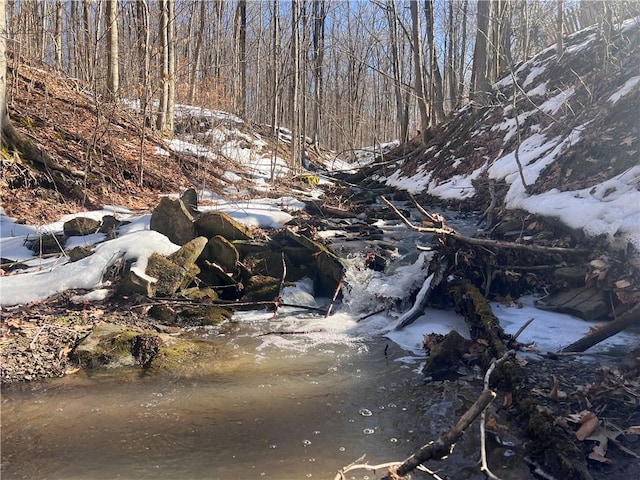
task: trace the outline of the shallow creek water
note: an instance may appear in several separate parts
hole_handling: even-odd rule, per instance
[[[203,335],[221,348],[218,360],[180,376],[165,374],[142,375],[139,369],[81,373],[64,378],[8,387],[2,391],[2,479],[254,479],[271,478],[281,480],[312,478],[333,479],[338,470],[365,454],[369,464],[403,460],[421,445],[445,432],[477,397],[479,382],[470,382],[464,386],[445,383],[424,385],[417,364],[399,362],[409,354],[376,332],[376,326],[364,337],[361,332],[332,336],[332,329],[307,342],[303,336],[258,335],[270,330],[312,330],[326,326],[326,319],[303,314],[274,321],[242,322],[232,333]],[[446,462],[438,462],[434,468],[455,479],[481,479],[477,423]],[[503,478],[529,478],[525,467],[513,465],[513,456],[500,447],[495,452]],[[402,229],[396,231],[396,244],[403,244],[409,253],[417,243]],[[379,479],[384,472],[349,471],[347,479]]]
[[[387,343],[382,339],[366,345],[319,345],[302,354],[273,348],[256,353],[256,341],[247,337],[233,340],[230,360],[222,360],[208,371],[181,378],[159,375],[141,376],[139,370],[105,372],[89,376],[81,375],[4,389],[2,397],[2,479],[56,479],[159,478],[174,479],[333,478],[338,469],[366,453],[370,463],[403,459],[416,445],[416,435],[422,421],[414,400],[408,399],[407,388],[420,379],[412,370],[388,357],[397,349],[391,346],[383,355]]]

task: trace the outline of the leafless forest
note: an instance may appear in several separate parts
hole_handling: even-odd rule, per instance
[[[562,36],[596,23],[605,37],[614,23],[638,13],[640,4],[632,1],[503,0],[434,0],[416,1],[394,0],[349,1],[143,0],[2,0],[6,9],[8,68],[20,63],[45,64],[77,79],[78,87],[106,102],[117,99],[137,105],[141,121],[169,134],[174,130],[174,104],[185,103],[232,112],[254,122],[292,130],[291,164],[299,163],[305,135],[314,144],[341,151],[394,139],[406,140],[442,121],[449,112],[468,103],[483,104],[491,83],[548,45],[562,42]],[[4,85],[10,107],[14,85]]]

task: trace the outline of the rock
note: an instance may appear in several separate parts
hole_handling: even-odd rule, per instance
[[[196,321],[198,325],[209,326],[213,326],[218,325],[226,321],[232,317],[233,313],[231,310],[221,306],[211,305],[201,305],[196,307],[186,308],[180,312],[180,317],[185,321],[189,321],[190,324]]]
[[[132,262],[127,262],[122,278],[118,286],[117,293],[120,295],[141,294],[149,297],[153,297],[152,283],[147,279],[141,277],[133,271],[130,270],[130,266]]]
[[[113,216],[111,215],[106,215],[102,217],[102,222],[99,229],[99,232],[106,234],[108,239],[113,239],[117,237],[118,233],[118,229],[122,223]]]
[[[286,236],[290,239],[309,250],[312,255],[315,273],[314,283],[316,292],[318,294],[332,297],[341,281],[344,272],[344,268],[338,257],[325,246],[302,235],[297,234],[289,229],[285,229]]]
[[[172,200],[167,197],[163,197],[158,205],[153,212],[150,221],[150,228],[163,234],[169,238],[172,242],[178,245],[184,245],[196,237],[195,218],[189,207],[186,206],[182,200]]]
[[[423,369],[424,375],[438,381],[450,378],[454,375],[464,354],[467,350],[467,340],[454,330],[448,333],[441,343],[432,350]]]
[[[174,253],[168,256],[168,259],[176,264],[185,268],[196,263],[196,261],[202,253],[208,242],[206,237],[197,237],[187,243],[180,249]]]
[[[59,234],[54,235],[50,234],[46,234],[32,239],[27,239],[25,242],[25,246],[29,249],[36,255],[41,255],[55,253],[62,253],[64,249],[64,245],[66,244],[67,237],[63,235]]]
[[[71,357],[85,369],[113,368],[139,365],[146,369],[176,371],[182,375],[194,372],[201,368],[210,368],[215,361],[218,348],[212,343],[143,330],[138,331],[124,326],[104,323],[99,323],[94,329],[72,352]]]
[[[607,316],[611,311],[610,303],[606,292],[594,286],[589,286],[582,288],[576,288],[555,293],[546,297],[535,304],[539,309],[571,314],[588,321],[592,321],[600,319]]]
[[[255,275],[250,278],[241,301],[248,302],[253,302],[270,301],[275,300],[279,293],[280,279],[273,277],[259,275]]]
[[[132,353],[132,339],[136,337],[140,332],[133,331],[124,326],[104,323],[99,323],[89,335],[76,347],[72,353],[72,358],[78,362],[81,367],[90,369],[102,367],[110,367],[110,368],[135,365],[136,361]]]
[[[181,290],[180,295],[185,298],[192,300],[219,300],[219,296],[212,288],[208,287],[201,288],[199,287],[192,287]]]
[[[93,254],[93,249],[88,247],[77,246],[72,249],[67,251],[66,254],[70,262],[75,262],[82,259],[87,257]]]
[[[211,262],[216,263],[228,271],[235,271],[239,260],[239,253],[234,245],[221,235],[217,235],[211,238],[210,238],[201,256],[201,259],[205,259]]]
[[[223,212],[207,212],[200,216],[196,223],[197,230],[200,234],[209,238],[220,235],[230,241],[239,240],[250,240],[252,236],[248,228],[243,225],[232,218],[227,214]]]
[[[63,228],[64,234],[67,236],[81,236],[95,233],[99,231],[101,223],[100,221],[85,217],[76,217],[64,223]]]
[[[173,262],[167,258],[155,253],[149,257],[145,273],[158,281],[151,284],[152,296],[171,296],[179,290],[189,285],[200,271],[198,267],[193,264],[188,264],[183,267]]]
[[[195,217],[199,216],[200,212],[199,213],[197,209],[198,205],[198,195],[195,189],[191,188],[185,191],[181,197],[181,200],[187,208],[191,214]]]
[[[166,325],[175,325],[177,318],[177,313],[174,309],[167,305],[160,304],[156,304],[151,307],[148,312],[148,315]]]

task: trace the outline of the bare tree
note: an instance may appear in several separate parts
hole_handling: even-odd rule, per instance
[[[473,59],[473,65],[471,81],[471,99],[482,104],[486,102],[490,86],[488,67],[489,60],[488,56],[491,6],[491,0],[478,0],[477,25],[477,29]]]
[[[430,122],[427,105],[426,91],[424,81],[425,76],[424,74],[422,50],[421,27],[420,17],[417,0],[411,0],[410,5],[412,24],[412,42],[414,62],[415,80],[415,92],[420,113],[422,138],[425,143],[428,139],[428,131]]]
[[[117,21],[118,11],[118,0],[106,0],[105,30],[107,43],[107,89],[110,95],[116,95],[119,88],[119,58],[118,35],[118,25]]]

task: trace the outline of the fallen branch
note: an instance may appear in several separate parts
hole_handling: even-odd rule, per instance
[[[461,242],[471,245],[519,250],[541,253],[572,254],[585,254],[589,253],[587,250],[561,247],[550,247],[535,245],[530,245],[511,242],[468,237],[461,234],[446,225],[442,227],[421,227],[414,225],[388,200],[384,196],[380,196],[381,200],[395,213],[408,228],[416,232],[437,234],[449,236]]]
[[[434,288],[439,285],[442,280],[445,271],[447,267],[447,263],[446,258],[441,258],[438,264],[435,272],[425,279],[423,285],[418,293],[413,307],[401,316],[394,330],[399,330],[412,323],[421,315],[422,315],[427,305],[429,295]]]
[[[624,330],[635,323],[640,324],[640,302],[623,314],[618,318],[591,332],[579,340],[562,349],[560,353],[578,352],[582,352],[610,337]]]
[[[444,434],[437,440],[421,447],[419,451],[409,457],[401,464],[397,466],[391,466],[388,473],[382,480],[396,480],[405,476],[427,460],[436,459],[441,459],[449,455],[453,446],[462,436],[466,430],[471,424],[495,398],[496,394],[489,390],[485,390],[480,395],[474,404],[466,411],[453,428]]]
[[[334,293],[332,300],[326,312],[325,317],[326,319],[330,315],[339,294],[341,290],[344,280],[344,276],[342,276],[339,281]]]

